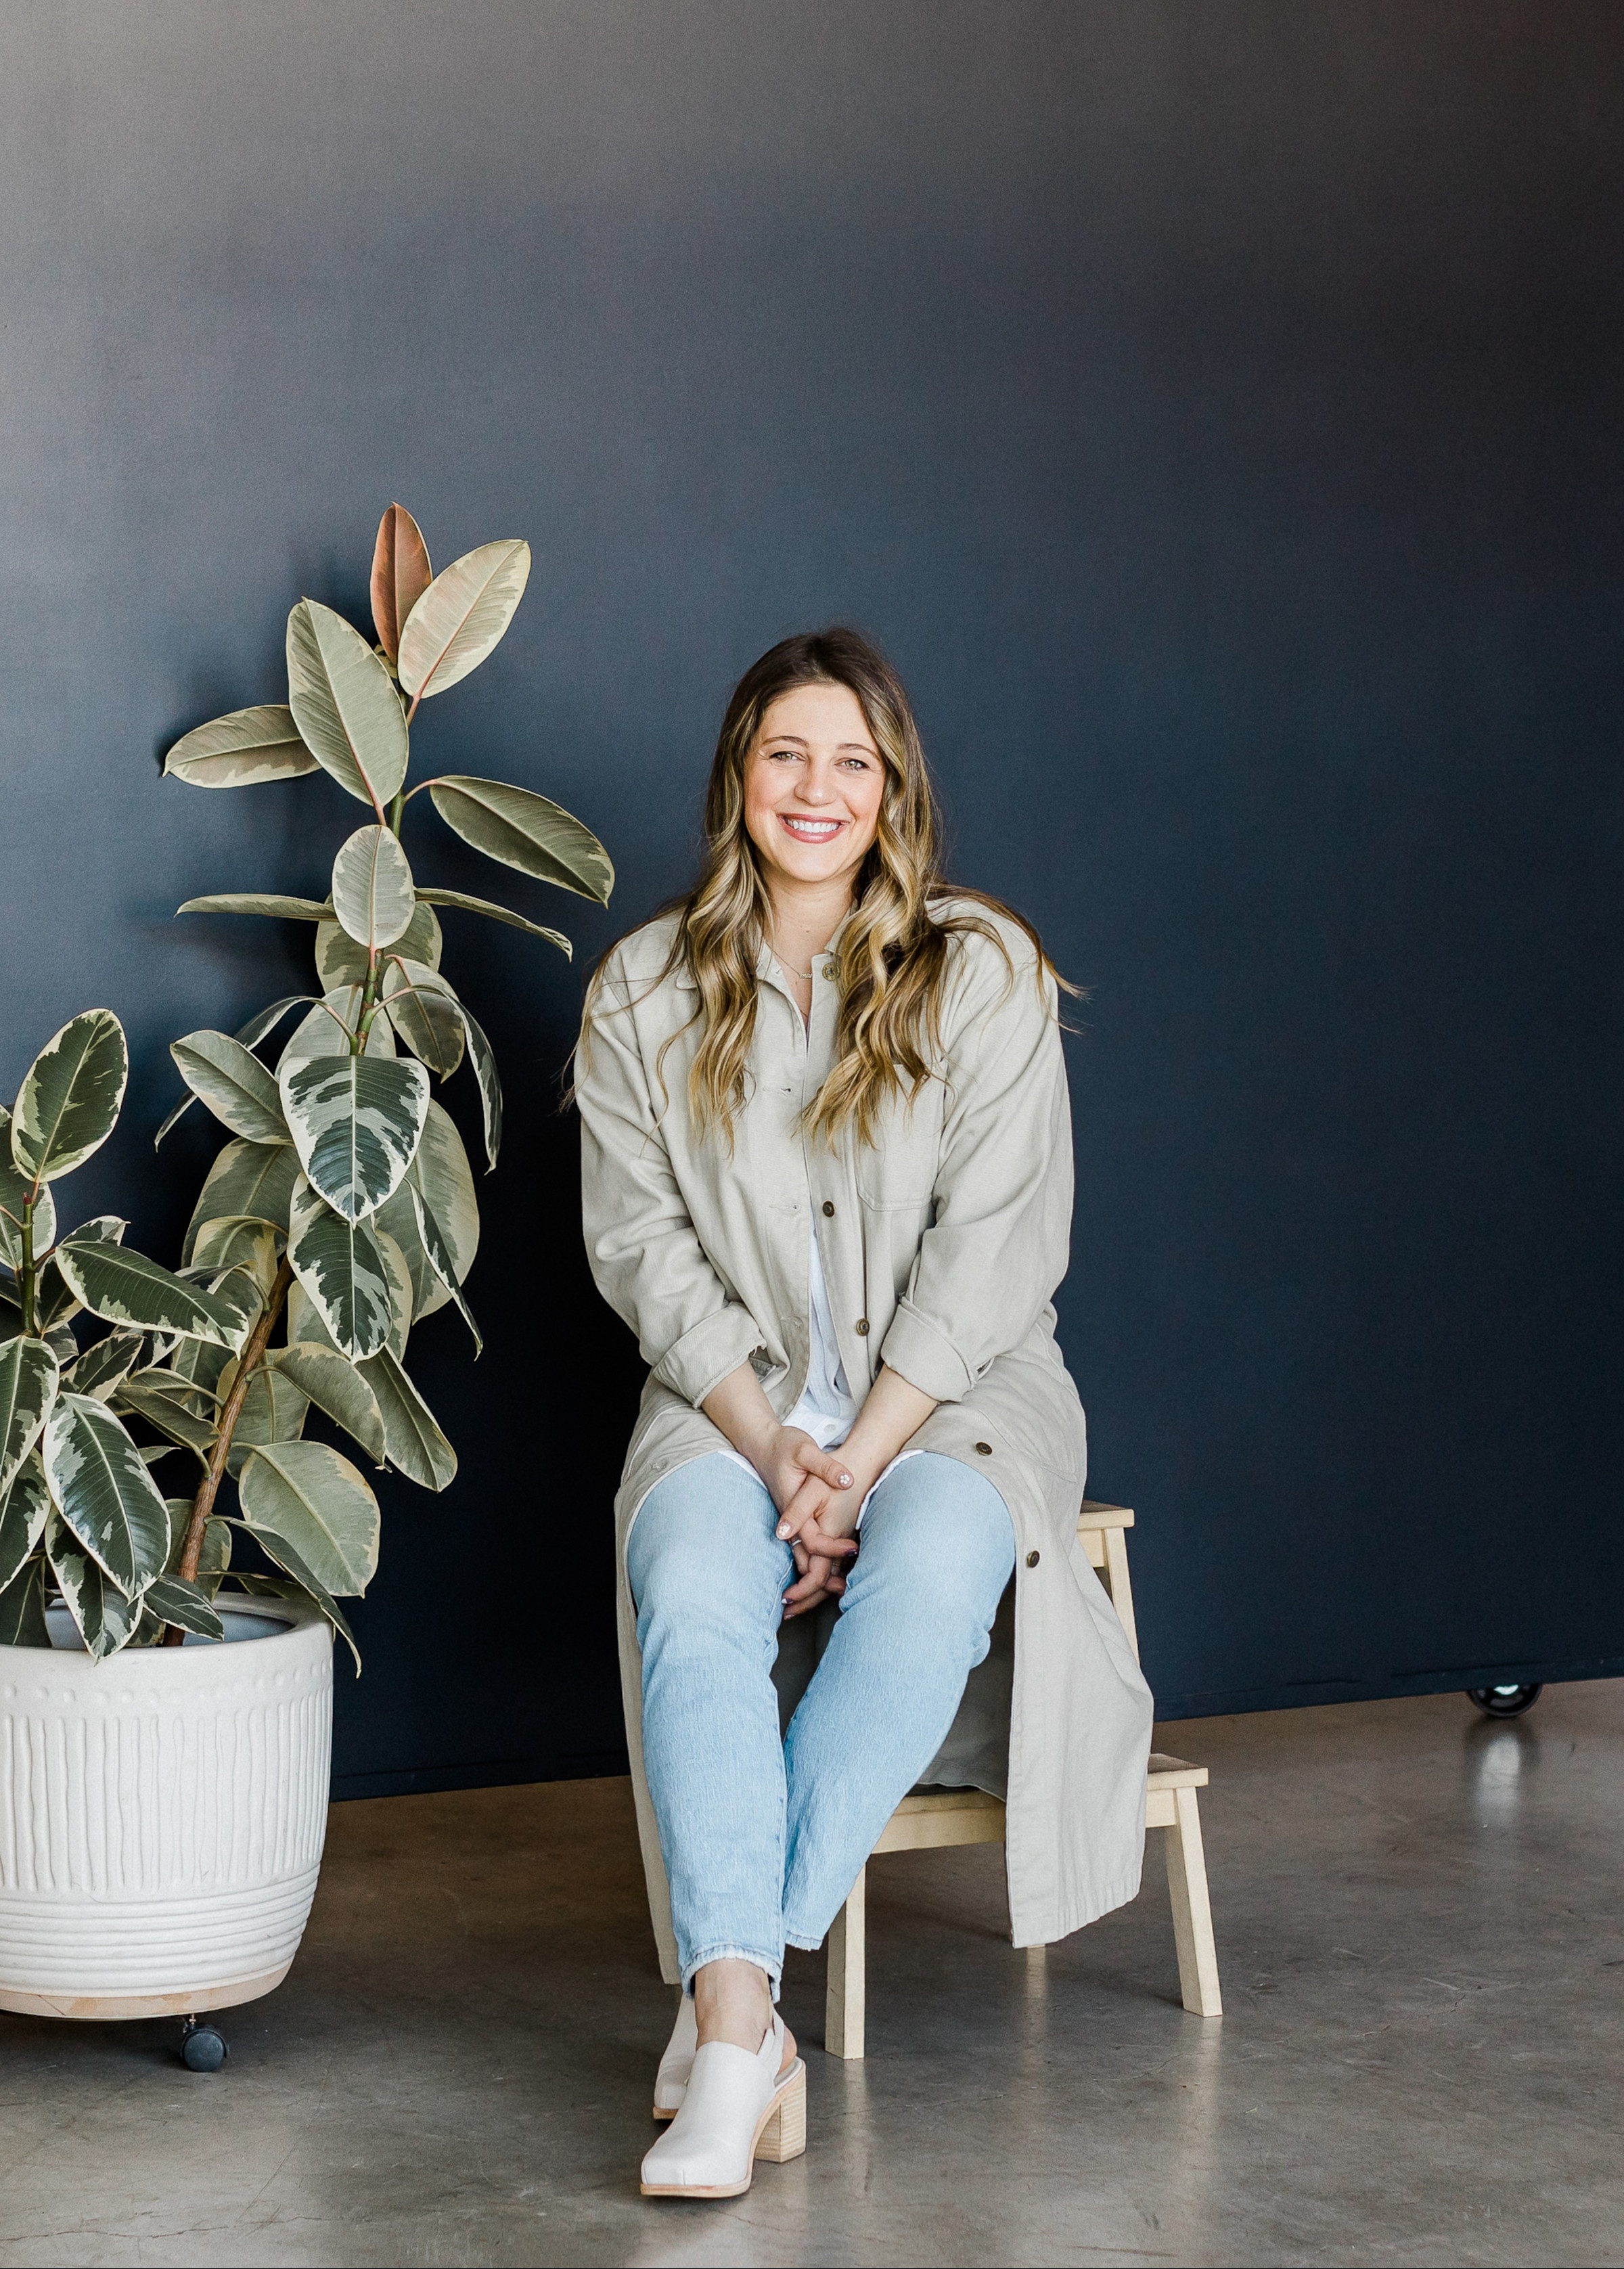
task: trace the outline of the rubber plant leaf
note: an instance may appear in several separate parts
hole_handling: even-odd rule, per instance
[[[456,1475],[456,1453],[397,1357],[388,1348],[358,1366],[376,1396],[384,1425],[389,1461],[406,1477],[432,1490],[443,1490]]]
[[[485,1032],[464,1005],[461,1013],[480,1095],[488,1171],[494,1170],[498,1159],[503,1124],[503,1096],[494,1055]]]
[[[199,913],[231,913],[314,921],[326,919],[331,911],[326,905],[297,897],[262,893],[223,893],[190,898],[177,908],[177,914]]]
[[[310,1004],[314,995],[286,996],[257,1013],[233,1037],[247,1048],[253,1048],[292,1007]],[[154,1140],[155,1150],[197,1098],[188,1092],[173,1109],[157,1131]]]
[[[289,1139],[275,1078],[248,1047],[220,1032],[203,1029],[171,1043],[170,1053],[185,1083],[234,1136],[255,1142],[274,1143]]]
[[[59,1396],[42,1437],[42,1460],[54,1504],[79,1542],[128,1598],[134,1598],[166,1563],[168,1542],[167,1509],[136,1447],[117,1416],[95,1400],[67,1393]]]
[[[409,738],[402,705],[385,664],[346,620],[318,602],[304,598],[289,613],[286,640],[290,706],[300,735],[320,764],[354,796],[373,806],[380,815],[402,785],[408,766]]]
[[[418,1194],[433,1214],[459,1284],[467,1279],[477,1250],[481,1225],[472,1171],[459,1130],[442,1105],[432,1100],[418,1150],[401,1190],[375,1217],[377,1222],[401,1246],[412,1277],[414,1321],[438,1311],[451,1296],[429,1259],[417,1230],[413,1193]]]
[[[347,1221],[358,1222],[375,1211],[398,1187],[418,1146],[429,1099],[429,1075],[422,1065],[410,1058],[381,1059],[345,1054],[281,1068],[278,1080],[284,1110],[305,1175],[321,1198]]]
[[[410,867],[397,839],[387,826],[359,828],[341,847],[333,864],[331,893],[334,913],[343,931],[360,947],[372,952],[394,944],[406,932],[416,911],[416,897]]]
[[[417,600],[433,580],[427,547],[413,515],[397,503],[392,503],[382,515],[376,541],[371,581],[373,615],[379,642],[392,663],[397,658],[402,632]]]
[[[357,1228],[371,1232],[373,1253],[387,1283],[389,1319],[384,1345],[402,1360],[413,1318],[413,1280],[404,1253],[396,1239],[383,1228],[380,1213]],[[296,1276],[288,1289],[286,1306],[288,1344],[306,1343],[326,1346],[342,1351],[321,1312]]]
[[[383,1424],[373,1392],[355,1365],[336,1349],[317,1344],[296,1342],[276,1351],[268,1358],[270,1367],[286,1378],[310,1401],[343,1429],[380,1465],[388,1453]]]
[[[201,1226],[195,1244],[193,1267],[221,1273],[241,1267],[247,1268],[262,1293],[269,1296],[275,1276],[282,1239],[274,1225],[256,1216],[221,1216]]]
[[[144,1595],[143,1606],[162,1622],[216,1641],[225,1638],[225,1628],[205,1590],[177,1575],[163,1575],[155,1579]]]
[[[12,1159],[9,1142],[10,1112],[0,1106],[0,1256],[15,1272],[22,1264],[21,1224],[26,1194],[33,1183],[18,1171]],[[48,1185],[41,1185],[33,1208],[33,1244],[36,1253],[45,1252],[55,1240],[56,1231],[55,1202]]]
[[[318,770],[317,760],[302,741],[288,706],[265,704],[235,712],[193,729],[169,750],[162,771],[199,787],[221,788],[294,778]]]
[[[454,1260],[435,1216],[426,1205],[421,1192],[415,1188],[410,1191],[419,1238],[429,1261],[454,1303],[474,1340],[476,1356],[483,1353],[483,1336],[461,1291]]]
[[[443,1081],[457,1070],[465,1052],[466,1034],[462,1009],[450,986],[439,973],[424,965],[392,952],[386,965],[381,990],[395,1035],[432,1073]]]
[[[141,1417],[177,1445],[191,1450],[205,1462],[218,1434],[218,1407],[213,1394],[162,1368],[134,1373],[117,1391],[115,1409]]]
[[[26,1073],[13,1107],[10,1127],[11,1154],[15,1169],[31,1182],[54,1179],[83,1164],[106,1141],[116,1124],[128,1081],[129,1060],[123,1029],[110,1009],[92,1009],[74,1017],[52,1038]]]
[[[377,1500],[360,1472],[329,1445],[314,1442],[290,1442],[260,1446],[246,1462],[238,1485],[244,1521],[253,1532],[263,1528],[291,1544],[305,1567],[329,1593],[336,1597],[362,1595],[377,1566],[380,1522]]]
[[[579,820],[546,797],[519,787],[471,776],[445,775],[428,784],[431,798],[441,817],[466,842],[486,855],[529,876],[607,905],[616,878],[612,862],[598,839]]]
[[[324,987],[330,989],[364,984],[368,970],[367,952],[343,931],[336,920],[328,920],[318,927],[315,942],[316,965]],[[423,902],[420,891],[415,914],[396,943],[401,953],[438,971],[443,950],[443,936],[432,906]]]
[[[108,1578],[95,1559],[88,1555],[65,1521],[54,1512],[42,1538],[47,1557],[62,1597],[92,1660],[101,1660],[128,1642],[140,1620],[141,1604],[127,1596]]]
[[[58,1393],[61,1367],[55,1351],[43,1340],[20,1334],[0,1345],[0,1493],[9,1490],[20,1467],[40,1438]]]
[[[489,655],[504,634],[522,596],[531,567],[529,545],[521,540],[501,540],[478,547],[442,571],[417,600],[401,633],[397,671],[404,691],[417,700],[442,692],[468,675]]]
[[[45,1611],[45,1562],[36,1558],[29,1563],[17,1579],[0,1596],[0,1645],[50,1648],[52,1642]]]
[[[419,903],[426,906],[443,906],[465,910],[512,927],[555,944],[569,958],[572,958],[572,944],[569,938],[558,931],[534,922],[510,909],[474,896],[448,890],[418,888],[417,894]],[[437,967],[439,957],[418,954],[413,956]],[[410,942],[402,941],[402,950],[410,953]]]
[[[205,1179],[182,1246],[182,1264],[190,1266],[199,1232],[209,1221],[223,1217],[252,1216],[287,1231],[292,1190],[299,1171],[297,1155],[290,1141],[263,1145],[239,1140],[227,1143],[218,1155]]]
[[[289,1256],[296,1278],[339,1351],[356,1361],[376,1355],[388,1342],[393,1319],[392,1276],[377,1232],[368,1222],[351,1223],[328,1206],[302,1176],[294,1186]]]
[[[54,1261],[70,1290],[92,1313],[116,1325],[204,1340],[236,1350],[245,1332],[240,1305],[176,1275],[140,1253],[82,1238],[78,1232],[57,1246]]]
[[[115,1329],[78,1357],[63,1376],[63,1383],[74,1392],[91,1395],[105,1402],[144,1358],[147,1344],[146,1334],[137,1330]]]
[[[252,1448],[300,1439],[310,1401],[291,1378],[275,1368],[261,1365],[251,1377],[228,1457],[228,1471],[236,1477]]]
[[[11,1584],[40,1541],[52,1508],[43,1470],[37,1455],[33,1455],[20,1467],[0,1502],[0,1593]]]

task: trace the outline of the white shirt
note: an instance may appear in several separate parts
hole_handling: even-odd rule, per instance
[[[808,1308],[810,1349],[808,1376],[802,1395],[785,1423],[808,1432],[822,1449],[830,1449],[845,1440],[858,1415],[858,1405],[852,1394],[839,1354],[815,1225],[809,1217],[809,1293]]]

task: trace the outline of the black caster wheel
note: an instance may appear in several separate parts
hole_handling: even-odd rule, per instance
[[[190,2017],[183,2024],[180,2051],[182,2061],[189,2070],[197,2073],[215,2073],[222,2068],[229,2054],[228,2045],[222,2035],[212,2024]]]
[[[1467,1690],[1467,1696],[1482,1713],[1494,1719],[1508,1719],[1520,1717],[1532,1708],[1543,1690],[1541,1683],[1527,1684],[1504,1684]]]

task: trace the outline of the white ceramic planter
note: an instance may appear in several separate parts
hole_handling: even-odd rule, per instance
[[[248,1611],[221,1605],[229,1641],[125,1651],[97,1666],[81,1650],[63,1610],[53,1611],[54,1650],[0,1647],[0,2010],[95,2020],[187,2014],[231,2007],[272,1991],[289,1969],[309,1914],[323,1845],[329,1786],[332,1678],[331,1630],[315,1610],[267,1599]]]

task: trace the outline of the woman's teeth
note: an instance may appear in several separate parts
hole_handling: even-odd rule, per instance
[[[838,821],[818,821],[803,819],[780,815],[787,829],[794,834],[806,840],[818,842],[827,840],[838,831],[841,824]]]

